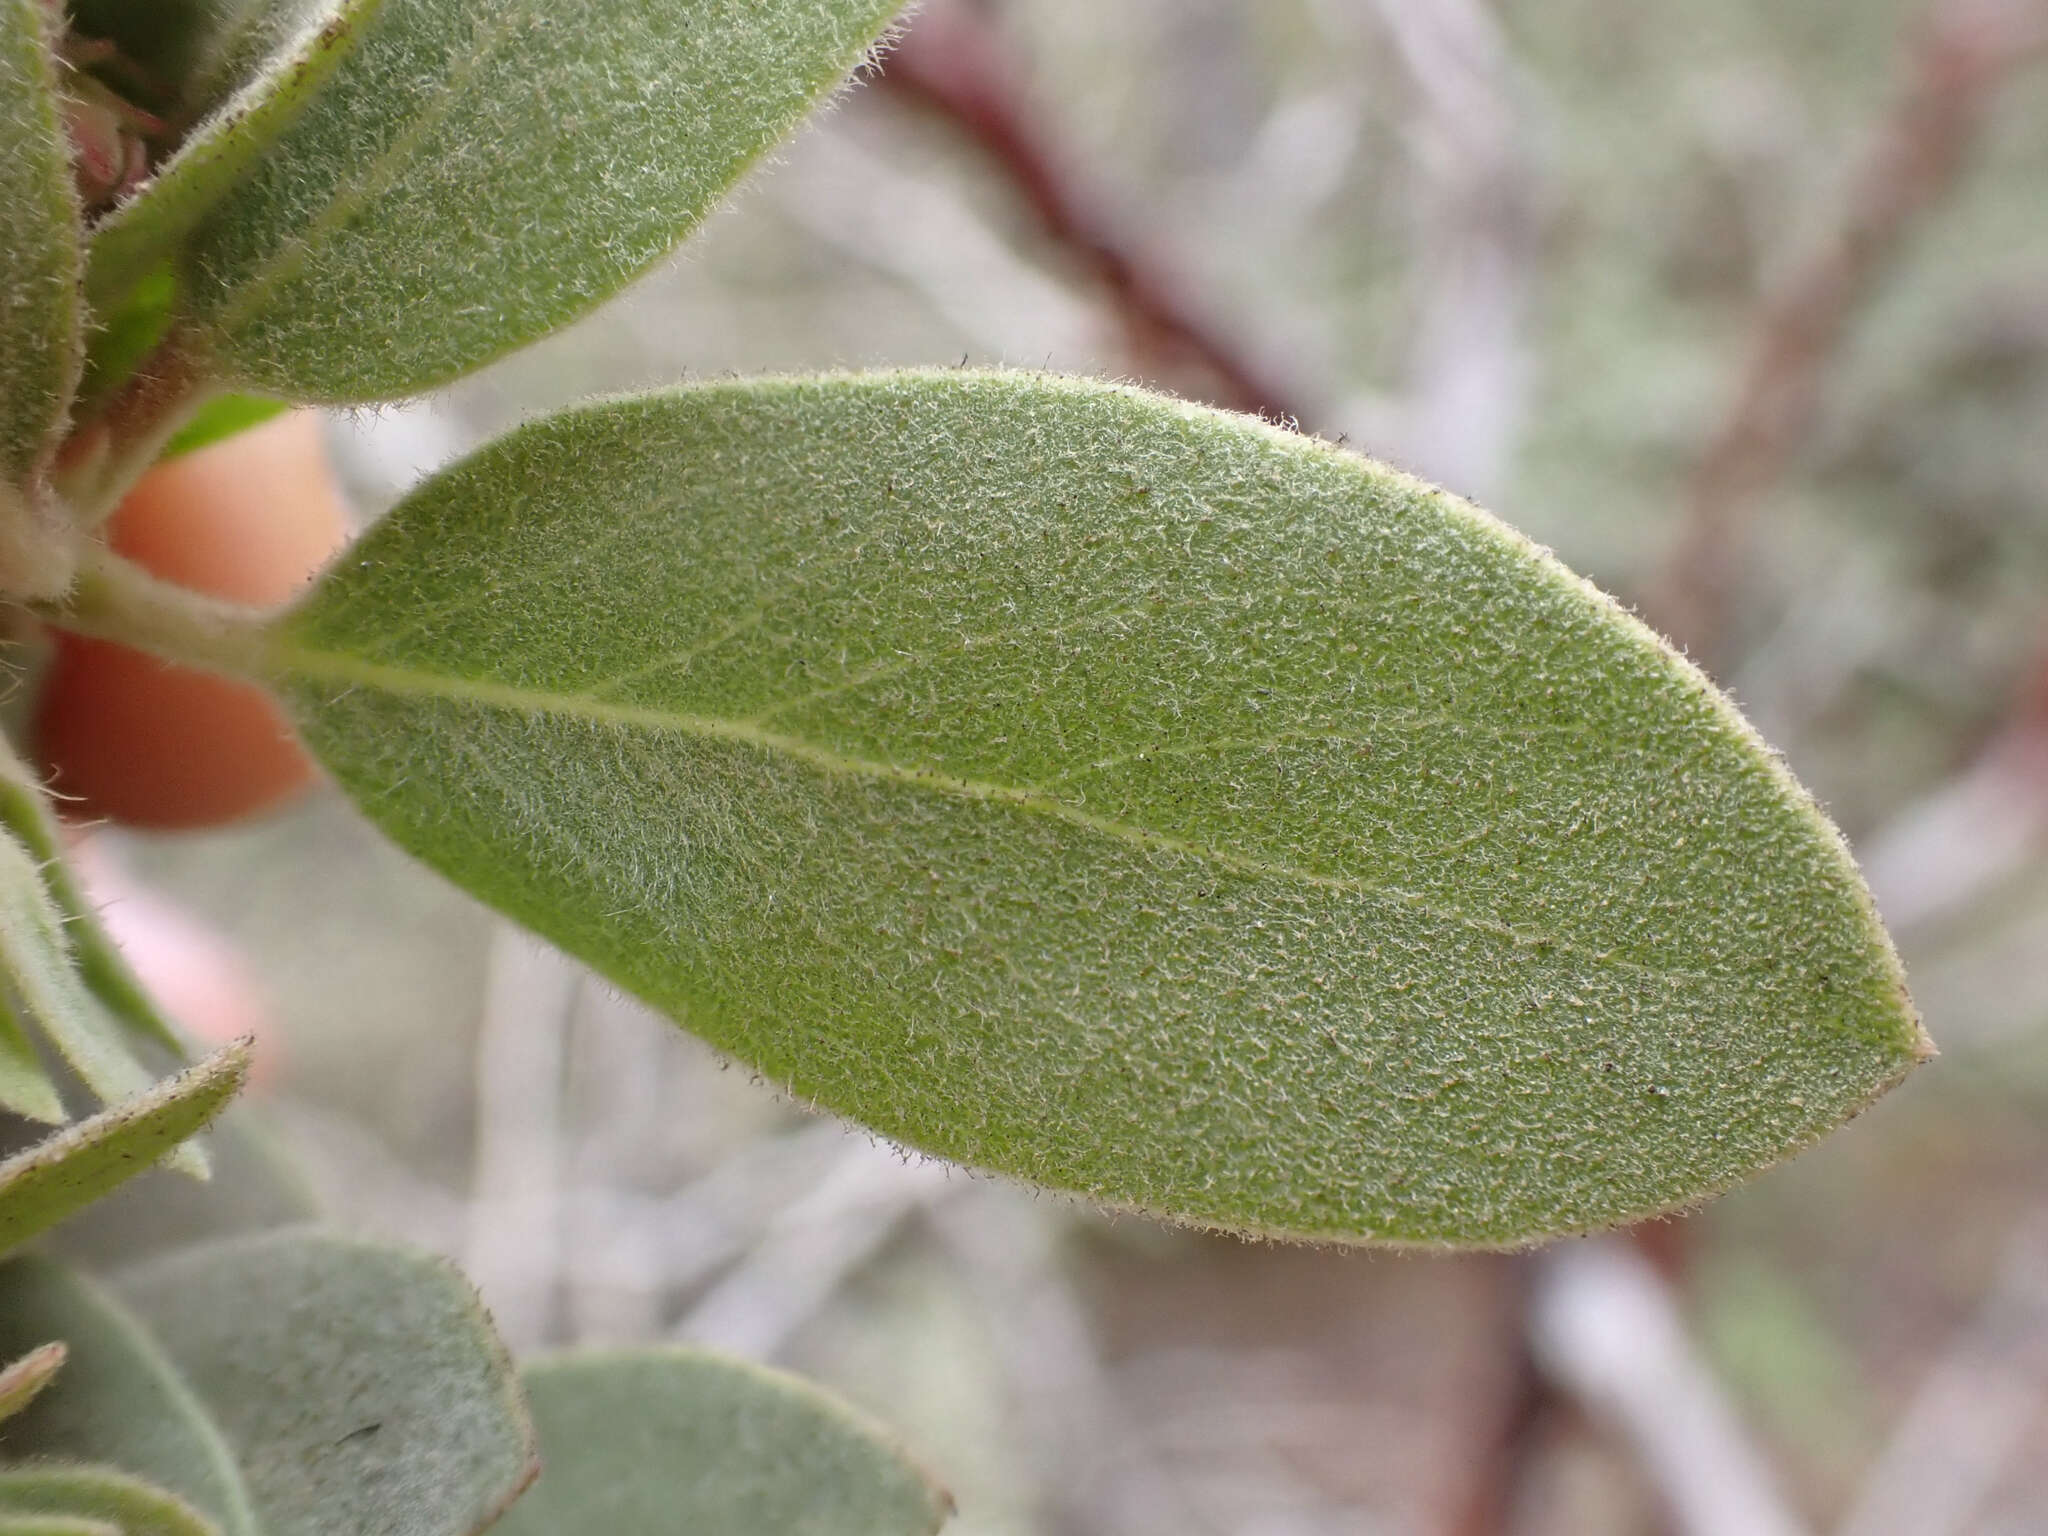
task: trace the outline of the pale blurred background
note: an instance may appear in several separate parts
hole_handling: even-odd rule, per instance
[[[2001,1533],[2048,1529],[2048,0],[934,0],[898,59],[754,177],[683,255],[593,319],[420,408],[335,421],[332,441],[367,519],[420,473],[522,416],[598,392],[735,372],[967,362],[1114,374],[1281,416],[1470,493],[1688,641],[1856,842],[1905,955],[1941,1061],[1825,1145],[1685,1221],[1524,1257],[1426,1258],[1264,1248],[1172,1231],[914,1161],[792,1107],[387,850],[333,795],[235,834],[106,842],[133,878],[230,939],[273,1007],[268,1108],[342,1218],[460,1258],[517,1346],[683,1336],[816,1373],[898,1428],[958,1494],[960,1536],[1410,1533]]]

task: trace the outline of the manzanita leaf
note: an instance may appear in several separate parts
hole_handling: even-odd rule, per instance
[[[204,1183],[163,1167],[139,1175],[64,1223],[47,1241],[49,1251],[98,1271],[133,1263],[178,1248],[286,1226],[303,1226],[321,1218],[323,1209],[302,1168],[248,1107],[235,1104],[208,1128],[205,1145],[212,1175]]]
[[[929,1536],[946,1521],[952,1502],[884,1433],[840,1401],[796,1377],[696,1351],[667,1349],[632,1353],[571,1355],[530,1363],[522,1373],[540,1438],[543,1475],[495,1528],[499,1536],[555,1536],[568,1531],[603,1531],[609,1536],[762,1536]]]
[[[96,312],[116,313],[138,285],[175,256],[184,239],[233,186],[252,172],[256,162],[307,107],[362,36],[384,0],[329,0],[309,12],[302,6],[256,8],[264,19],[290,20],[290,30],[222,105],[190,132],[150,182],[95,227],[86,263],[86,295]]]
[[[240,1475],[219,1430],[179,1372],[129,1310],[97,1284],[64,1264],[30,1253],[0,1264],[0,1355],[34,1342],[61,1337],[69,1349],[64,1371],[24,1412],[0,1426],[0,1458],[10,1462],[39,1458],[107,1464],[170,1491],[206,1514],[228,1536],[261,1536]]]
[[[25,1151],[0,1162],[0,1254],[13,1249],[161,1161],[214,1118],[242,1086],[249,1070],[252,1041],[245,1038],[140,1095],[67,1127]]]
[[[0,1109],[47,1124],[61,1124],[66,1117],[62,1099],[10,999],[0,988]]]
[[[126,1272],[120,1288],[217,1423],[237,1459],[264,1536],[466,1536],[488,1525],[534,1476],[532,1429],[508,1358],[469,1284],[442,1260],[353,1239],[301,1230],[227,1241],[170,1255]]]
[[[66,1349],[60,1340],[42,1345],[0,1369],[0,1423],[20,1412],[55,1378],[66,1357]]]
[[[83,313],[79,294],[82,236],[67,139],[58,100],[49,11],[41,0],[0,0],[0,207],[7,211],[0,223],[0,519],[29,517],[35,482],[48,467],[63,428],[82,360]]]
[[[0,1468],[0,1508],[18,1520],[33,1514],[46,1518],[68,1518],[81,1526],[110,1530],[117,1536],[221,1536],[220,1528],[172,1493],[111,1467],[87,1465],[40,1465],[21,1468]]]
[[[109,1522],[74,1516],[13,1513],[0,1506],[0,1536],[126,1536],[120,1527]]]
[[[390,0],[296,121],[216,206],[193,237],[183,292],[189,339],[223,382],[298,399],[359,401],[400,396],[442,382],[572,320],[675,246],[748,166],[864,55],[902,0]]]
[[[425,484],[275,629],[273,662],[317,753],[375,821],[419,857],[780,1083],[919,1148],[1099,1199],[1231,1229],[1318,1237],[1493,1244],[1627,1220],[1696,1199],[1773,1162],[1867,1104],[1927,1050],[1895,957],[1840,837],[1721,695],[1629,615],[1489,516],[1399,474],[1279,429],[1104,385],[1016,375],[923,374],[714,386],[610,403],[528,426]]]
[[[133,1054],[114,1016],[89,988],[76,966],[66,929],[66,917],[46,889],[40,865],[9,830],[0,830],[0,969],[30,1019],[83,1081],[103,1102],[111,1105],[147,1092],[155,1078]],[[176,1166],[203,1178],[207,1166],[197,1146],[180,1146],[169,1154]]]
[[[182,1059],[186,1054],[185,1043],[139,981],[98,918],[97,911],[71,869],[56,820],[33,771],[9,745],[0,740],[0,827],[13,834],[38,864],[46,891],[60,913],[74,968],[98,1001],[132,1032]]]
[[[49,14],[42,0],[0,0],[0,205],[8,211],[0,226],[0,482],[17,488],[47,463],[63,423],[80,364],[82,317],[79,295],[81,231],[68,142],[59,105]]]

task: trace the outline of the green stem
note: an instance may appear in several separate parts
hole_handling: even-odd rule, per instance
[[[261,682],[274,672],[266,612],[228,603],[161,580],[103,547],[95,547],[81,561],[75,586],[62,598],[29,605],[37,615],[58,628],[131,646],[185,666]]]

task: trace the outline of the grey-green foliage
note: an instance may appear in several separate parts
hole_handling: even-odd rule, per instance
[[[147,1092],[154,1076],[133,1054],[122,1024],[91,989],[77,968],[64,914],[46,886],[37,860],[8,830],[0,830],[0,980],[11,987],[26,1014],[91,1090],[107,1105]],[[207,1164],[198,1148],[184,1145],[170,1154],[178,1166],[202,1176]]]
[[[126,1536],[120,1526],[107,1521],[54,1514],[36,1514],[14,1513],[0,1507],[0,1536]]]
[[[23,1468],[0,1468],[0,1510],[13,1518],[67,1518],[88,1528],[112,1531],[115,1536],[220,1536],[219,1529],[183,1500],[140,1479],[105,1466],[46,1464]]]
[[[0,740],[0,827],[12,833],[40,870],[42,884],[59,917],[75,971],[98,1002],[137,1039],[151,1042],[179,1058],[186,1054],[183,1040],[131,969],[99,919],[98,910],[70,867],[61,833],[36,774],[9,745]]]
[[[23,1020],[4,990],[0,987],[0,1110],[49,1124],[61,1123],[66,1117],[60,1095]]]
[[[918,1147],[1101,1200],[1235,1229],[1336,1238],[1497,1244],[1635,1218],[1718,1190],[1822,1134],[1898,1078],[1926,1049],[1893,954],[1840,838],[1721,696],[1631,617],[1486,514],[1394,472],[1281,430],[1102,384],[956,372],[711,387],[610,403],[524,428],[420,488],[273,633],[275,668],[316,751],[373,819],[419,856],[783,1085]]]
[[[125,1272],[119,1289],[216,1424],[234,1458],[263,1536],[464,1536],[488,1526],[534,1475],[533,1433],[507,1357],[470,1285],[443,1260],[303,1229],[248,1237],[175,1253]]]
[[[302,398],[348,401],[393,397],[439,383],[564,324],[671,249],[746,168],[864,55],[901,0],[388,0],[322,89],[202,223],[185,255],[182,300],[196,345],[224,381]]]
[[[20,515],[23,485],[49,466],[81,364],[83,319],[80,298],[80,217],[71,177],[68,143],[58,105],[47,12],[40,0],[0,0],[0,207],[6,214],[0,221],[0,518]]]
[[[943,1524],[952,1502],[883,1432],[807,1382],[775,1371],[690,1350],[648,1350],[630,1353],[571,1355],[530,1363],[522,1373],[538,1432],[543,1469],[541,1478],[493,1530],[499,1536],[555,1536],[576,1530],[635,1536],[927,1536]]]
[[[181,142],[176,153],[141,190],[95,226],[86,269],[86,294],[97,311],[113,314],[144,277],[171,261],[183,239],[236,183],[252,172],[257,160],[313,99],[373,19],[384,0],[337,0],[310,10],[286,8],[297,25],[276,43],[274,55],[254,62],[248,79]]]
[[[52,1339],[64,1340],[70,1350],[63,1373],[27,1410],[0,1427],[0,1459],[10,1463],[44,1459],[108,1464],[173,1492],[205,1513],[228,1536],[259,1536],[247,1494],[229,1449],[207,1412],[142,1324],[102,1285],[51,1259],[28,1253],[0,1265],[0,1357]],[[289,1306],[291,1298],[279,1297],[273,1305]]]
[[[0,1423],[24,1409],[55,1377],[63,1365],[67,1350],[61,1342],[53,1341],[29,1352],[0,1369]]]
[[[0,1254],[6,1253],[161,1161],[218,1115],[246,1080],[252,1042],[246,1038],[140,1095],[61,1130],[44,1141],[0,1163]]]
[[[510,1364],[468,1284],[440,1260],[300,1228],[188,1248],[122,1272],[116,1297],[52,1260],[27,1256],[0,1268],[0,1353],[29,1337],[66,1339],[71,1352],[64,1374],[29,1410],[0,1429],[0,1458],[47,1456],[105,1462],[176,1491],[234,1536],[463,1536],[485,1527],[533,1475],[532,1433]]]

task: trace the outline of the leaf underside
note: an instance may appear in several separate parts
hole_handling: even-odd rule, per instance
[[[223,382],[296,398],[347,402],[391,398],[440,383],[574,319],[676,245],[762,151],[782,136],[872,45],[901,0],[388,0],[322,89],[202,222],[187,253],[181,295],[198,344]]]
[[[47,14],[41,0],[0,0],[0,206],[7,214],[0,222],[0,517],[27,500],[22,487],[48,467],[79,375],[82,340],[80,217],[71,178],[69,148],[57,102]]]
[[[1100,384],[954,372],[726,385],[608,403],[527,427],[424,485],[274,633],[276,669],[315,750],[376,823],[418,856],[779,1083],[919,1148],[1104,1201],[1239,1231],[1330,1238],[1497,1245],[1664,1211],[1738,1180],[1834,1127],[1926,1051],[1892,951],[1840,838],[1720,695],[1638,623],[1498,522],[1410,479],[1281,430]]]
[[[952,1503],[883,1433],[816,1387],[780,1372],[683,1349],[573,1355],[532,1363],[522,1373],[540,1440],[543,1474],[493,1530],[501,1536],[552,1536],[574,1530],[603,1531],[609,1536],[763,1536],[929,1536],[944,1522]]]
[[[166,1256],[124,1273],[120,1291],[210,1415],[235,1457],[262,1536],[467,1536],[488,1526],[534,1475],[532,1431],[510,1362],[472,1288],[449,1264],[426,1255],[302,1229],[235,1239]]]

